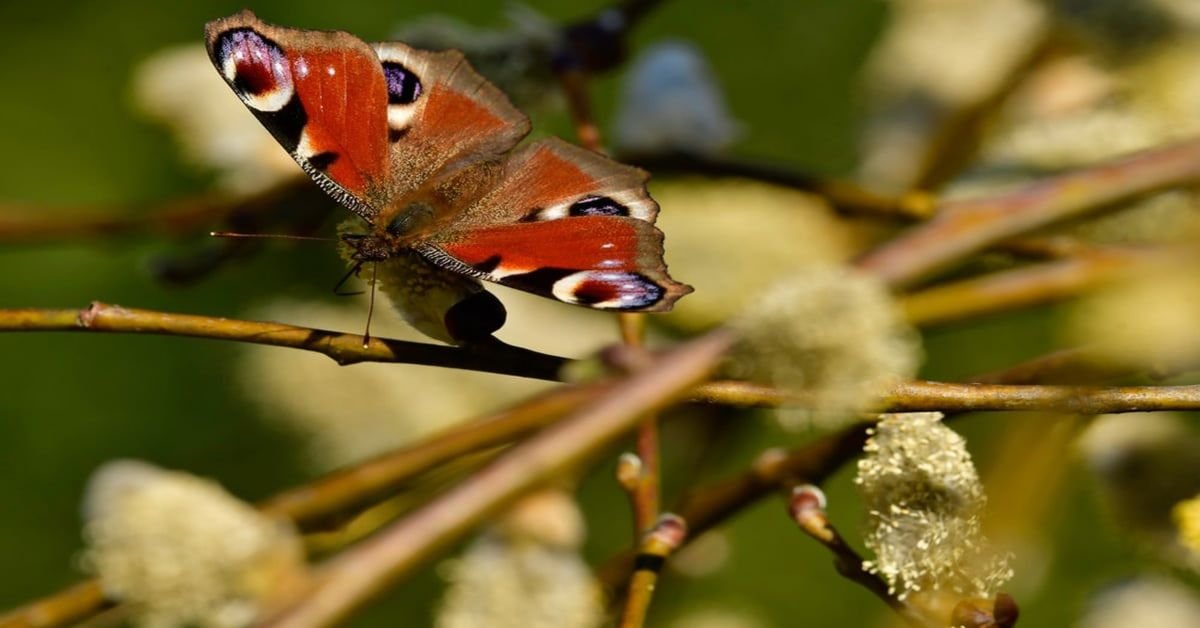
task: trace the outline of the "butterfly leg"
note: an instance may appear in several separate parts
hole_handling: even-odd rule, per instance
[[[339,280],[333,288],[333,293],[338,296],[352,296],[362,294],[364,291],[342,291],[341,289],[344,284],[349,280],[351,276],[357,276],[364,262],[360,261],[350,268]]]

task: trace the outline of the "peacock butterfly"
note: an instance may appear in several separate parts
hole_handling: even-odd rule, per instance
[[[241,100],[323,190],[370,225],[366,233],[344,237],[357,264],[404,258],[457,274],[477,288],[463,292],[463,302],[446,309],[447,318],[488,297],[473,311],[500,312],[475,319],[444,321],[453,341],[488,335],[504,323],[503,309],[477,282],[487,280],[575,305],[626,312],[665,312],[692,288],[670,278],[663,260],[662,233],[653,226],[659,207],[646,191],[647,173],[558,139],[544,139],[515,147],[530,130],[529,119],[498,89],[477,73],[458,51],[424,51],[396,42],[369,44],[348,33],[293,29],[266,24],[248,10],[207,24],[207,51],[216,68]]]

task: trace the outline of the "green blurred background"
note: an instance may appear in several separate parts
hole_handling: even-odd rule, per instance
[[[298,443],[262,418],[228,375],[238,347],[226,343],[151,336],[29,333],[0,335],[0,608],[7,608],[78,580],[79,500],[89,472],[108,459],[133,457],[215,478],[242,498],[257,499],[313,476],[296,452]],[[0,201],[51,215],[102,206],[135,209],[206,189],[207,179],[181,162],[167,133],[131,113],[129,83],[133,65],[164,46],[200,41],[204,22],[245,7],[246,2],[79,2],[0,2],[0,86]],[[858,69],[887,18],[884,3],[869,0],[744,2],[675,0],[654,13],[636,33],[635,47],[667,37],[689,39],[702,47],[726,90],[731,109],[748,127],[735,152],[830,175],[847,174],[854,162]],[[149,259],[199,242],[138,237],[59,244],[4,245],[0,250],[0,307],[80,307],[92,300],[180,312],[236,316],[267,292],[321,300],[341,264],[328,249],[279,245],[186,288],[159,285],[146,270]],[[699,604],[742,609],[769,626],[846,626],[879,623],[881,604],[836,575],[825,552],[793,529],[778,501],[769,500],[742,515],[730,528],[732,553],[726,568],[700,579],[667,578],[654,605],[655,625]],[[1053,521],[1055,546],[1044,588],[1021,596],[1023,626],[1063,626],[1076,617],[1088,591],[1134,570],[1138,561],[1099,514],[1086,484],[1074,478]],[[503,2],[493,2],[260,0],[249,6],[269,21],[300,27],[345,29],[369,39],[383,39],[394,24],[430,12],[447,12],[478,25],[503,25]],[[929,377],[951,378],[1002,366],[1051,348],[1054,311],[1038,311],[937,331],[927,337]],[[628,543],[626,506],[605,466],[581,490],[590,525],[589,557],[599,560]],[[430,569],[357,619],[358,625],[425,625],[441,583]],[[983,469],[988,467],[990,435],[1018,418],[996,414],[969,418],[960,423]],[[851,533],[859,517],[848,471],[829,484],[834,519]],[[797,440],[764,428],[739,439],[724,471],[732,471],[763,447]],[[602,2],[530,2],[552,18],[585,16]],[[616,76],[600,79],[595,94],[600,120],[608,119],[616,99]],[[570,133],[562,114],[543,114],[539,126]]]

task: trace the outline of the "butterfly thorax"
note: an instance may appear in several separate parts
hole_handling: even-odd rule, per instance
[[[394,256],[422,237],[434,223],[434,210],[431,204],[423,202],[413,202],[390,212],[382,212],[366,234],[354,234],[346,237],[347,243],[354,248],[353,260],[361,262],[382,261]]]

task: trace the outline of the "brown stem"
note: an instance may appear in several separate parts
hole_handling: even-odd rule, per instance
[[[686,521],[670,512],[660,517],[654,525],[648,529],[640,544],[635,562],[636,566],[630,579],[626,601],[619,624],[619,628],[641,628],[644,623],[662,567],[669,556],[684,543],[687,533]]]
[[[0,616],[0,628],[48,628],[75,625],[97,614],[109,607],[112,603],[105,598],[104,593],[98,581],[90,580],[70,586],[67,589],[12,610]]]
[[[820,484],[846,461],[859,453],[865,443],[868,424],[859,424],[822,438],[791,451],[769,450],[760,455],[747,472],[688,493],[675,511],[688,523],[693,538],[775,491],[786,481],[793,481]],[[600,579],[611,593],[619,591],[634,569],[634,554],[623,553],[610,560],[599,572]]]
[[[512,442],[547,425],[567,412],[604,394],[608,389],[608,384],[587,386],[570,386],[552,390],[504,411],[451,427],[433,436],[356,465],[335,471],[309,484],[280,493],[258,504],[263,512],[289,518],[301,525],[309,524],[353,510],[396,488],[399,484],[463,455]]]
[[[1133,368],[1127,365],[1115,365],[1102,359],[1096,349],[1091,347],[1076,347],[1051,352],[1011,366],[991,372],[977,375],[970,380],[975,383],[1020,385],[1041,384],[1070,384],[1101,383],[1121,378],[1129,377],[1146,370]]]
[[[548,424],[567,412],[604,394],[609,388],[608,383],[583,387],[566,387],[554,390],[499,413],[451,427],[417,443],[392,451],[351,467],[335,471],[309,484],[282,492],[260,503],[259,508],[265,513],[291,519],[301,526],[307,527],[348,512],[374,499],[414,477],[464,455],[511,442]],[[112,603],[105,598],[97,580],[89,580],[0,616],[0,628],[45,628],[75,624],[109,607]]]
[[[47,212],[44,208],[26,207],[0,207],[0,215],[16,216],[21,214],[38,217],[34,218],[0,218],[0,243],[23,243],[144,233],[178,234],[194,232],[204,227],[235,216],[246,216],[272,210],[299,196],[314,198],[321,193],[306,178],[296,177],[250,197],[244,198],[232,198],[222,195],[210,195],[175,200],[134,213],[118,208],[90,208],[67,212],[61,211]]]
[[[868,590],[913,626],[932,626],[931,622],[927,621],[909,605],[894,595],[887,584],[878,575],[865,570],[863,558],[845,540],[831,523],[825,510],[826,497],[819,487],[809,484],[794,487],[788,503],[789,513],[802,531],[818,542],[832,553],[836,569],[840,575]]]
[[[216,318],[123,308],[97,303],[84,310],[0,309],[0,331],[90,331],[163,334],[221,339],[303,349],[328,355],[343,365],[366,361],[413,363],[515,375],[554,381],[565,359],[500,344],[457,348],[420,343],[373,338],[367,348],[362,347],[361,336],[273,323]],[[950,412],[977,411],[1060,411],[1078,413],[1107,413],[1200,409],[1200,385],[1111,387],[1034,385],[963,384],[921,381],[899,382],[883,396],[882,410],[900,412],[940,410]],[[790,392],[748,382],[720,381],[697,385],[692,392],[693,401],[744,407],[773,407],[781,405],[810,403],[802,392]]]
[[[622,155],[619,160],[641,167],[657,175],[690,175],[712,177],[749,179],[811,193],[820,196],[836,210],[847,215],[908,220],[923,220],[933,215],[935,204],[932,196],[925,192],[915,191],[895,197],[882,196],[859,187],[850,182],[828,179],[778,166],[719,157],[675,153],[663,155]]]
[[[335,556],[318,568],[317,588],[269,625],[280,627],[325,626],[347,617],[352,611],[465,534],[520,495],[561,472],[599,453],[618,437],[634,428],[643,414],[658,409],[683,396],[709,373],[734,341],[732,333],[721,329],[677,347],[657,360],[653,367],[615,384],[610,393],[501,455],[491,464],[399,522],[393,524],[367,540]]]
[[[1107,387],[1062,385],[1015,385],[910,381],[896,384],[884,395],[879,411],[896,412],[938,411],[951,412],[986,411],[1053,411],[1086,414],[1200,409],[1200,385]],[[711,382],[695,388],[692,400],[696,401],[746,407],[776,407],[784,405],[812,405],[803,392],[794,393],[747,382],[727,380]]]
[[[0,310],[0,331],[81,331],[156,334],[208,338],[301,349],[326,355],[343,365],[366,361],[407,363],[490,372],[546,380],[556,380],[559,369],[566,363],[565,359],[503,344],[498,341],[462,347],[453,347],[372,337],[365,347],[361,335],[344,333],[273,323],[170,313],[122,307],[95,302],[82,310],[58,310],[24,309]]]
[[[913,284],[964,257],[1004,240],[1068,218],[1077,217],[1131,197],[1193,181],[1200,176],[1200,139],[1169,146],[1152,149],[1026,185],[1010,192],[984,198],[944,202],[933,219],[882,245],[858,260],[857,266],[878,276],[891,285],[901,287]]]
[[[900,298],[900,304],[912,324],[926,327],[1061,300],[1110,281],[1138,265],[1162,260],[1167,253],[1160,251],[1145,251],[1122,249],[1094,249],[1070,258],[985,275],[969,279],[938,285]]]

